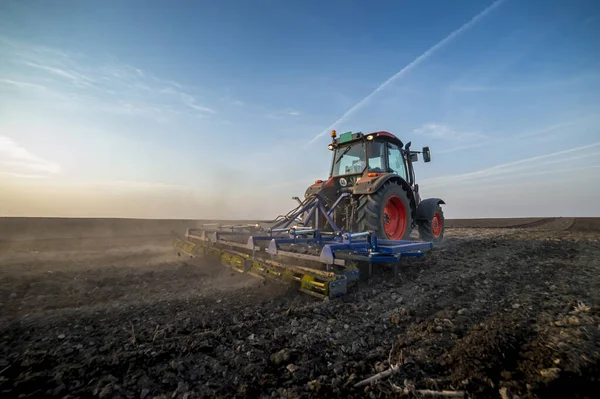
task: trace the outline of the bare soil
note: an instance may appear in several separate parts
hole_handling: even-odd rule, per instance
[[[261,397],[421,397],[428,392],[465,393],[466,397],[597,397],[600,382],[600,219],[558,219],[512,221],[514,227],[498,226],[498,220],[476,227],[448,227],[445,244],[428,252],[424,258],[403,260],[398,277],[383,267],[346,297],[323,302],[275,283],[263,282],[208,262],[185,263],[171,251],[171,237],[155,226],[144,234],[115,233],[85,238],[86,232],[77,232],[74,239],[28,236],[21,229],[17,239],[9,239],[6,228],[0,246],[0,397],[117,397],[128,398]],[[354,387],[357,382],[388,369],[392,365],[395,372],[373,385]]]

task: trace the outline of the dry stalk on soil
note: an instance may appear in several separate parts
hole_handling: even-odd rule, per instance
[[[422,389],[415,389],[413,385],[405,381],[404,388],[398,386],[393,383],[390,384],[394,392],[402,396],[406,396],[410,395],[420,397],[428,397],[451,398],[464,398],[466,394],[464,391],[438,390]]]
[[[391,366],[388,369],[374,375],[370,377],[355,384],[354,387],[356,388],[371,384],[380,380],[386,378],[399,371],[400,367],[400,366],[396,364]]]
[[[161,334],[163,339],[165,338],[165,333],[168,328],[168,326],[165,327],[161,329],[159,329],[159,325],[157,324],[153,335],[152,342],[156,342],[155,341]]]
[[[394,343],[389,351],[388,358],[388,363],[390,366],[388,369],[374,375],[355,384],[354,386],[355,388],[360,387],[371,384],[380,380],[388,377],[397,372],[400,368],[403,363],[403,353],[401,350],[400,357],[400,361],[392,365],[391,357],[395,347]]]
[[[403,388],[396,385],[392,382],[390,384],[395,393],[400,394],[403,396],[412,394],[417,396],[432,397],[455,398],[462,398],[466,395],[464,391],[460,391],[440,390],[440,391],[425,389],[416,389],[405,381],[405,387]],[[400,353],[400,358],[398,362],[394,364],[391,363],[391,359],[395,344],[392,348],[389,353],[388,358],[388,364],[390,364],[389,368],[355,384],[354,387],[357,388],[373,384],[381,380],[389,377],[401,370],[403,363],[404,365],[403,356],[403,349]]]
[[[132,322],[130,320],[129,322],[131,327],[130,331],[131,335],[131,340],[130,338],[131,344],[135,346],[137,344],[137,340],[136,336],[135,329]]]

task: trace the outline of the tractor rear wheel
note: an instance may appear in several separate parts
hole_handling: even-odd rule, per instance
[[[359,231],[375,231],[379,238],[395,240],[408,240],[411,234],[413,225],[413,209],[409,195],[405,189],[395,182],[389,181],[382,186],[375,194],[360,196],[357,212],[357,222]]]
[[[435,208],[432,216],[430,220],[419,221],[418,226],[419,236],[421,240],[435,243],[436,244],[443,240],[445,225],[445,221],[443,212],[440,205],[438,203]]]

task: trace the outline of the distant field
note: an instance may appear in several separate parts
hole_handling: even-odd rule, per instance
[[[484,218],[478,219],[448,219],[447,221],[446,227],[451,228],[508,228],[527,225],[541,221],[548,218],[498,218],[494,219]]]
[[[196,227],[203,223],[209,223],[215,221],[203,220],[136,219],[98,218],[46,218],[4,217],[0,220],[0,240],[14,240],[103,237],[126,236],[141,236],[170,234],[174,232],[181,234],[189,227]],[[448,219],[446,227],[451,229],[456,228],[527,228],[549,230],[567,230],[584,232],[589,231],[600,231],[600,218],[500,218],[496,219]],[[222,223],[242,223],[239,221],[218,221]]]
[[[555,218],[488,218],[482,219],[451,219],[447,220],[446,228],[525,228],[549,230],[567,230],[580,232],[593,231],[600,231],[600,218],[570,218],[559,217]]]
[[[159,220],[145,219],[81,218],[4,218],[0,218],[0,240],[7,240],[61,238],[99,237],[122,236],[139,236],[168,234],[173,231],[181,233],[188,227],[194,227],[198,221],[188,220]]]

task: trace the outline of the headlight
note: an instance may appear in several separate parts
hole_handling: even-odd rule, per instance
[[[367,135],[367,140],[373,140],[374,136],[373,135],[369,135],[368,137]]]

